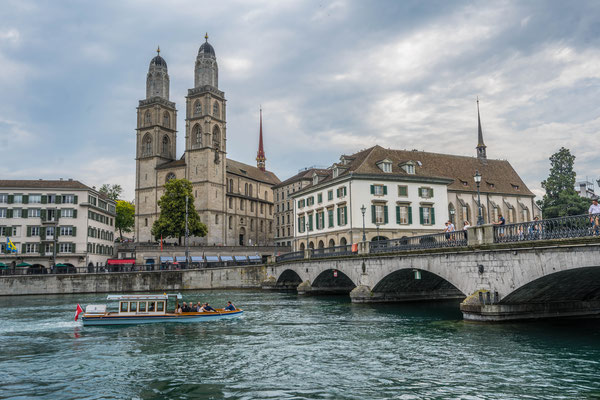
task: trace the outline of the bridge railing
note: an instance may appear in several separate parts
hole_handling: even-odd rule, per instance
[[[304,251],[302,250],[298,251],[286,253],[276,256],[276,262],[280,262],[294,260],[303,259],[304,257]]]
[[[407,237],[396,239],[376,241],[370,242],[370,253],[376,253],[400,251],[407,250],[436,248],[459,247],[467,245],[467,236],[465,231],[462,230],[446,233],[431,234],[419,236]]]
[[[600,213],[593,215],[582,215],[545,219],[534,221],[503,225],[494,226],[494,243],[558,239],[598,236],[600,233]]]
[[[349,255],[353,254],[352,249],[352,244],[346,245],[329,247],[325,248],[311,249],[311,258],[321,258],[338,256],[343,255]]]

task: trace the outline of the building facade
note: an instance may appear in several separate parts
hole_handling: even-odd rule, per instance
[[[273,172],[265,170],[266,159],[262,145],[262,111],[260,127],[260,142],[256,168],[227,158],[226,99],[223,91],[218,89],[218,66],[214,49],[207,41],[201,45],[196,59],[194,77],[194,87],[188,90],[186,101],[185,149],[182,157],[176,159],[176,112],[175,103],[169,100],[169,78],[166,61],[159,54],[151,60],[147,76],[146,99],[140,100],[137,113],[136,193],[135,239],[141,242],[154,241],[150,230],[160,214],[158,201],[164,192],[164,185],[168,180],[185,178],[192,183],[195,200],[194,207],[209,230],[205,238],[190,238],[190,245],[247,245],[272,243],[274,234],[273,219],[274,206],[272,186],[280,182]]]
[[[278,246],[284,246],[291,247],[294,237],[295,218],[294,209],[294,200],[292,196],[295,192],[300,190],[308,185],[312,182],[312,176],[315,171],[321,174],[326,174],[327,170],[312,168],[305,168],[292,177],[278,184],[273,187],[275,199],[275,244]]]
[[[0,261],[6,264],[25,262],[33,265],[37,264],[46,268],[56,264],[70,264],[76,267],[106,265],[106,260],[114,254],[115,215],[115,203],[102,194],[78,181],[70,180],[0,180]],[[7,246],[7,238],[17,247],[17,253],[9,252]]]

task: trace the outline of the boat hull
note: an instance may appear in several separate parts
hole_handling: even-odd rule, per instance
[[[124,316],[114,315],[92,316],[83,316],[82,321],[84,326],[128,325],[159,323],[190,323],[210,321],[222,319],[227,319],[240,317],[243,313],[242,309],[237,311],[218,313],[203,313],[197,314],[193,313],[158,315],[146,315],[140,316],[134,315]]]

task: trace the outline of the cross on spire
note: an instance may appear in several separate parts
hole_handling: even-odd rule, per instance
[[[209,37],[208,38],[208,34],[206,31],[205,38],[206,43],[207,42]]]
[[[156,52],[157,50],[157,55],[160,55],[160,46],[158,46]]]

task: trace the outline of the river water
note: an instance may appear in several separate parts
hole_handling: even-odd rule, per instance
[[[241,319],[187,324],[162,324],[114,327],[83,327],[73,320],[75,304],[105,303],[105,295],[74,295],[0,298],[0,398],[89,399],[586,399],[600,399],[600,320],[485,325],[463,322],[456,302],[394,305],[351,304],[347,297],[299,297],[295,294],[252,291],[184,291],[184,300],[205,301],[220,307],[229,299],[246,311]]]

